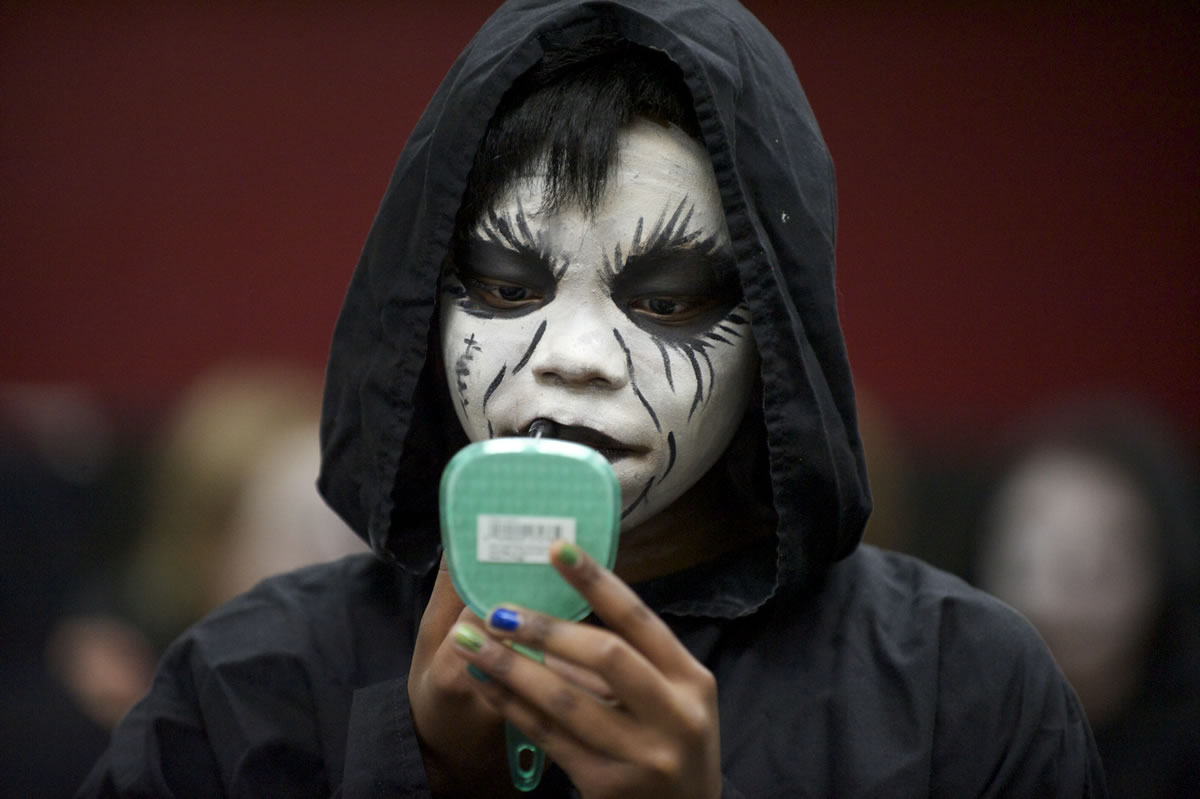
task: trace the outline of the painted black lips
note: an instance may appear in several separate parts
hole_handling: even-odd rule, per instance
[[[609,460],[613,460],[636,453],[640,451],[599,431],[581,426],[565,426],[555,424],[552,437],[585,445],[597,450]]]

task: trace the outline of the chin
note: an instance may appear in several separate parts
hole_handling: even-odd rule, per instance
[[[621,520],[620,525],[620,529],[621,533],[625,533],[637,527],[655,515],[659,510],[654,506],[648,506],[643,504],[627,517]]]
[[[657,485],[653,486],[648,496],[639,504],[635,510],[622,520],[621,525],[622,532],[635,527],[666,510],[679,500],[683,493],[672,480],[664,486]],[[622,503],[625,508],[638,497],[645,486],[645,482],[641,481],[629,489],[622,483]]]
[[[645,490],[647,483],[654,481],[646,500],[653,500],[660,494],[662,487],[657,480],[663,469],[663,465],[656,462],[648,462],[643,459],[624,458],[611,463],[621,489],[623,507],[627,507],[632,502]]]

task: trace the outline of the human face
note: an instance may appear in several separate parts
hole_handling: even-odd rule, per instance
[[[1021,611],[1039,629],[1067,677],[1078,686],[1114,679],[1114,671],[1138,656],[1157,607],[1159,590],[1153,523],[1150,508],[1132,481],[1119,469],[1095,457],[1064,450],[1048,450],[1031,456],[1004,485],[993,510],[990,543],[982,575],[983,587]]]
[[[546,418],[560,425],[560,437],[593,446],[610,460],[622,489],[622,528],[628,530],[673,503],[711,467],[729,443],[744,413],[758,367],[748,310],[741,296],[724,215],[707,151],[679,129],[636,118],[620,135],[618,159],[601,202],[593,215],[574,205],[548,212],[543,206],[544,182],[540,175],[516,181],[472,231],[443,277],[440,324],[443,358],[455,410],[470,440],[525,434],[534,419]]]

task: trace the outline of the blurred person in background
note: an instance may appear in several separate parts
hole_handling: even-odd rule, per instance
[[[112,423],[89,395],[77,389],[26,385],[0,385],[0,693],[0,794],[45,799],[70,796],[105,746],[108,726],[97,720],[49,666],[47,657],[65,609],[75,604],[77,587],[89,572],[94,543],[118,528],[114,498],[124,484],[116,453],[116,439]],[[135,669],[132,673],[99,675],[102,681],[134,686],[130,692],[118,687],[126,709],[146,688],[153,664],[152,658],[139,658],[140,637],[113,639],[113,646],[132,645],[133,651],[119,660]]]
[[[247,362],[221,365],[198,377],[166,421],[162,445],[150,476],[146,527],[134,546],[120,590],[123,605],[159,651],[196,620],[266,576],[366,549],[362,543],[321,500],[314,486],[319,466],[318,430],[322,377],[305,369],[284,364]]]
[[[114,574],[90,575],[99,586],[86,590],[77,610],[60,618],[46,645],[46,664],[83,713],[100,729],[111,729],[148,688],[157,657],[178,634],[217,606],[270,575],[362,550],[366,548],[321,500],[314,487],[319,466],[318,420],[320,407],[321,376],[296,367],[271,363],[239,363],[218,366],[199,377],[167,416],[158,444],[148,456],[144,522]]]
[[[1160,419],[1132,405],[1106,402],[1074,405],[1047,412],[1018,435],[984,510],[974,576],[979,585],[1025,614],[1040,631],[1081,700],[1093,728],[1114,797],[1176,797],[1193,795],[1200,783],[1200,664],[1197,621],[1197,475]]]

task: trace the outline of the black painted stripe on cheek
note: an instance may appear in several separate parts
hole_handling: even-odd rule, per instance
[[[464,409],[469,405],[466,393],[468,387],[465,378],[470,375],[469,362],[473,360],[474,352],[480,348],[475,339],[474,332],[469,337],[463,340],[465,347],[456,361],[455,367],[456,385],[461,405]]]
[[[696,390],[691,407],[689,411],[688,420],[690,420],[694,412],[703,398],[703,384],[701,371],[697,360],[694,353],[694,348],[689,346],[683,349],[689,360],[693,369],[697,385]]]
[[[667,467],[660,481],[660,482],[665,481],[667,476],[671,471],[676,460],[676,445],[673,431],[668,433],[669,459]]]
[[[629,349],[625,344],[618,330],[614,328],[612,331],[617,341],[626,355],[627,369],[632,389],[647,411],[656,427],[656,431],[661,433],[661,425],[656,413],[653,408],[638,388],[634,374],[631,353]]]
[[[621,520],[625,518],[645,500],[650,489],[654,482],[654,478],[652,476],[642,491],[630,506],[623,510],[621,514]]]
[[[486,413],[486,408],[490,397],[498,387],[503,379],[506,371],[506,365],[503,365],[500,370],[487,389],[483,398],[482,411]]]
[[[468,403],[466,396],[467,385],[464,378],[469,375],[469,370],[466,365],[466,358],[464,354],[457,360],[455,369],[456,377],[456,387],[458,392],[461,405],[465,408]]]
[[[715,386],[715,372],[711,361],[704,346],[700,346],[698,349],[701,355],[706,361],[710,379],[710,382],[708,392],[708,397],[711,398],[712,392]]]
[[[658,348],[663,358],[664,371],[670,388],[673,394],[675,389],[673,382],[672,372],[669,359],[669,355],[663,342],[658,337],[651,337]]]
[[[714,332],[710,331],[704,334],[706,338],[718,341],[727,345],[732,345],[732,342],[720,335]]]
[[[531,357],[542,337],[546,329],[547,321],[543,320],[536,331],[526,351],[514,369],[513,374],[517,373],[524,367]]]

